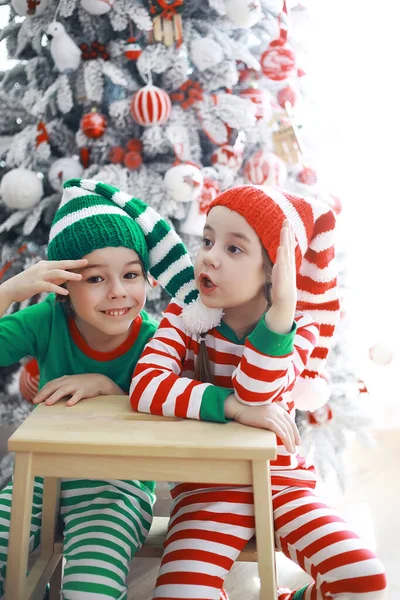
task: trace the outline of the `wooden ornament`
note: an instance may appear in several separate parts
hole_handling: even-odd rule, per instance
[[[149,0],[149,11],[153,19],[153,41],[162,43],[166,46],[170,46],[176,43],[179,45],[183,42],[182,29],[182,24],[181,13],[183,9],[183,0]]]

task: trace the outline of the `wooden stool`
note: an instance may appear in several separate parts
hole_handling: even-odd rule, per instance
[[[235,423],[224,424],[160,417],[132,412],[127,396],[103,396],[82,401],[72,408],[60,403],[50,407],[39,405],[9,439],[8,449],[16,453],[5,596],[5,600],[42,600],[46,585],[50,580],[51,600],[58,598],[62,569],[62,545],[56,539],[61,478],[110,479],[129,479],[252,485],[254,490],[257,554],[249,547],[248,556],[258,557],[260,584],[260,600],[275,600],[276,594],[275,558],[269,461],[276,457],[276,438],[273,433]],[[34,476],[44,477],[43,508],[40,555],[26,578]],[[165,536],[166,522],[156,519],[148,542],[136,556],[154,556],[154,547],[161,556],[161,538]]]

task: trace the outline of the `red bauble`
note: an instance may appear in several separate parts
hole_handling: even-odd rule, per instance
[[[288,101],[291,106],[295,106],[297,99],[297,94],[295,90],[291,87],[290,86],[286,86],[278,92],[277,98],[279,105],[283,108],[285,108],[286,101],[287,103]]]
[[[242,165],[243,161],[243,152],[239,150],[228,144],[223,144],[212,153],[211,158],[211,163],[214,165],[219,165],[227,167],[231,169],[235,172],[239,171]]]
[[[125,155],[125,151],[123,147],[119,146],[114,146],[116,147],[112,147],[109,154],[109,158],[110,162],[114,164],[118,164],[122,163],[123,160]]]
[[[203,182],[203,186],[202,191],[199,198],[199,210],[200,214],[206,214],[209,206],[219,193],[220,191],[219,183],[215,180],[211,178],[206,177]]]
[[[82,165],[85,169],[88,168],[90,160],[90,154],[89,149],[88,147],[84,147],[80,149],[80,161]]]
[[[296,64],[294,51],[286,41],[279,39],[273,41],[262,55],[260,61],[263,74],[268,78],[274,81],[282,81],[291,77],[296,73]]]
[[[309,167],[303,167],[303,169],[299,172],[297,176],[297,180],[302,183],[308,185],[314,185],[318,182],[317,172],[313,169]]]
[[[142,141],[140,139],[132,138],[127,142],[126,147],[128,151],[132,151],[140,153],[142,153],[143,147]]]
[[[91,112],[84,115],[83,116],[80,123],[80,127],[86,136],[93,139],[101,137],[105,132],[107,126],[107,122],[106,118],[102,115],[96,112]]]
[[[333,413],[332,409],[329,404],[325,404],[320,408],[312,412],[307,412],[307,419],[309,424],[313,426],[322,426],[324,425],[333,419]]]
[[[171,101],[168,93],[162,89],[151,84],[150,83],[136,92],[132,98],[131,109],[132,118],[140,125],[145,126],[163,124],[169,119],[171,112]]]
[[[128,169],[133,170],[137,169],[141,166],[142,162],[142,158],[140,154],[139,153],[134,151],[130,151],[125,154],[124,159],[124,164]]]
[[[39,382],[40,376],[38,363],[34,357],[25,364],[20,374],[19,387],[22,397],[32,403],[38,392]]]
[[[125,57],[129,60],[137,60],[140,56],[142,52],[142,48],[141,47],[137,42],[135,37],[131,37],[127,40],[125,48]]]

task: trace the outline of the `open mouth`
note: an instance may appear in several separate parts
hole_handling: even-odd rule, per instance
[[[118,309],[115,309],[103,311],[101,312],[104,314],[111,317],[118,317],[125,316],[130,310],[130,308],[122,308]]]
[[[208,294],[214,291],[217,287],[208,275],[204,273],[202,273],[199,278],[200,287],[200,291],[203,293]]]

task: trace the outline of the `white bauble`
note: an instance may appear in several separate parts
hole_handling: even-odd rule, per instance
[[[1,181],[0,188],[0,194],[4,203],[8,208],[22,210],[31,208],[39,202],[43,195],[43,187],[42,180],[34,172],[24,168],[15,168],[5,174]]]
[[[31,3],[26,0],[11,0],[12,7],[17,14],[21,16],[25,16],[36,17],[41,15],[46,9],[49,3],[49,0],[41,0],[36,4]],[[32,4],[33,8],[29,8]]]
[[[369,357],[373,363],[379,366],[385,366],[391,363],[393,358],[393,353],[392,349],[388,346],[382,343],[377,343],[369,349]]]
[[[196,165],[189,163],[183,163],[174,166],[167,170],[164,176],[164,182],[167,189],[172,198],[178,202],[190,202],[197,198],[201,193],[203,185],[203,176],[200,170]]]
[[[83,9],[92,15],[99,16],[105,14],[111,10],[113,6],[115,0],[81,0],[81,5]]]
[[[60,191],[67,180],[75,178],[81,178],[83,174],[84,170],[82,166],[77,159],[70,157],[65,157],[57,160],[50,166],[48,173],[48,179],[51,186],[55,191]]]
[[[225,0],[225,5],[227,17],[239,28],[250,28],[258,22],[261,18],[262,12],[260,0]]]

